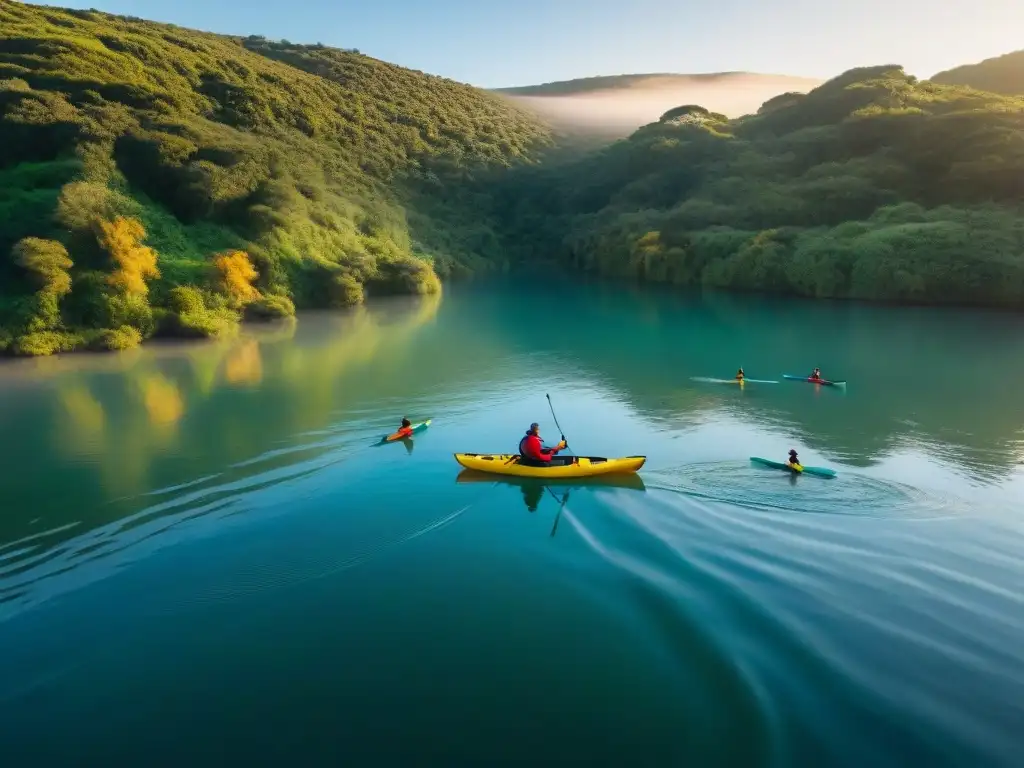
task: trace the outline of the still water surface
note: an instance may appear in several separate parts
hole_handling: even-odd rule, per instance
[[[1021,765],[1024,753],[1024,409],[1023,320],[1005,315],[720,297],[682,297],[596,286],[481,285],[450,287],[443,297],[378,303],[350,314],[306,315],[293,325],[248,330],[230,343],[155,346],[127,353],[0,365],[0,740],[6,765],[265,765]],[[557,441],[543,393],[550,392],[573,449],[587,455],[648,455],[637,483],[541,487],[461,476],[452,452],[511,452],[531,420]],[[792,446],[805,464],[834,467],[838,479],[792,478],[748,464],[752,454],[782,459]],[[403,417],[435,420],[411,445],[370,446]],[[814,367],[851,383],[845,392],[780,380]],[[751,377],[781,381],[744,388],[694,381],[692,377],[730,377],[740,364]]]

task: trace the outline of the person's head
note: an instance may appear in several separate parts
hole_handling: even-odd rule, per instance
[[[741,366],[738,370],[738,373],[743,373],[744,371],[742,367]]]
[[[539,423],[532,423],[527,433],[529,435],[539,435]]]
[[[402,427],[407,427],[411,426],[411,422],[410,421],[407,417],[403,417],[401,424]]]
[[[797,457],[797,451],[794,449],[790,449],[789,454],[790,457],[793,458]]]

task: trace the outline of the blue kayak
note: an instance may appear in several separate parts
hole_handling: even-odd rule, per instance
[[[780,469],[797,474],[803,474],[812,475],[825,478],[835,478],[837,473],[833,470],[828,468],[813,467],[798,465],[800,469],[795,469],[786,463],[774,461],[758,457],[751,457],[750,461],[757,464],[776,469]]]

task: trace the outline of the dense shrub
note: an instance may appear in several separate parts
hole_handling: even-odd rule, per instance
[[[295,305],[288,297],[275,295],[261,297],[245,306],[245,318],[250,320],[265,321],[295,316]]]

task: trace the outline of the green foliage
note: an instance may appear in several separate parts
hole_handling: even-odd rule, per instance
[[[362,303],[364,299],[363,285],[351,275],[346,273],[336,273],[331,277],[329,282],[330,290],[329,306],[336,308],[343,308],[352,306]]]
[[[291,317],[295,316],[295,305],[288,297],[275,295],[261,297],[245,306],[244,317],[249,320],[264,321]]]
[[[1024,95],[1024,50],[1011,53],[985,60],[976,64],[962,66],[936,74],[931,78],[932,82],[948,85],[965,86],[995,93],[1014,95]]]
[[[30,325],[82,330],[133,327],[146,338],[154,332],[215,335],[233,328],[238,314],[210,299],[201,311],[181,313],[171,306],[175,287],[209,285],[213,254],[245,251],[259,276],[251,286],[261,294],[287,297],[303,308],[361,301],[364,285],[374,284],[374,292],[432,290],[434,263],[448,274],[488,267],[497,245],[487,180],[514,164],[527,162],[551,140],[547,127],[498,96],[441,78],[389,65],[355,52],[202,33],[130,18],[0,2],[0,256],[26,237],[60,242],[75,263],[67,272],[72,292],[42,320],[38,277],[11,258],[0,258],[0,323],[8,337],[23,336]],[[117,305],[114,293],[149,293],[149,315]],[[254,312],[289,313],[284,299],[269,300]],[[54,346],[37,339],[14,348],[39,350]]]
[[[159,329],[163,334],[190,338],[211,338],[224,336],[236,331],[240,315],[219,304],[215,297],[193,286],[179,286],[170,290],[168,298],[168,313],[160,315],[162,323]]]
[[[848,71],[805,95],[787,94],[771,99],[757,114],[730,121],[693,105],[682,106],[599,153],[558,167],[526,168],[509,174],[500,198],[505,204],[501,225],[510,251],[519,262],[554,257],[574,268],[610,276],[654,282],[812,296],[907,302],[958,303],[1024,308],[1024,99],[918,81],[894,65]]]
[[[153,310],[145,296],[126,294],[108,294],[104,296],[107,309],[106,314],[109,325],[115,328],[131,328],[137,330],[144,338],[148,338],[156,332],[156,322],[154,318]]]
[[[140,345],[143,340],[143,336],[137,328],[125,325],[114,329],[106,329],[99,332],[92,340],[89,348],[105,351],[121,351],[134,348]]]
[[[28,237],[19,241],[12,250],[12,259],[14,263],[26,270],[38,290],[60,297],[71,291],[71,279],[68,273],[73,264],[63,244],[55,241],[32,237]]]
[[[22,356],[46,356],[62,352],[70,352],[81,346],[83,341],[82,336],[56,331],[39,331],[30,333],[17,337],[10,346],[11,350],[16,354]]]
[[[428,263],[418,259],[409,257],[395,257],[379,262],[377,274],[369,281],[370,288],[377,294],[432,294],[440,291],[440,282]]]

